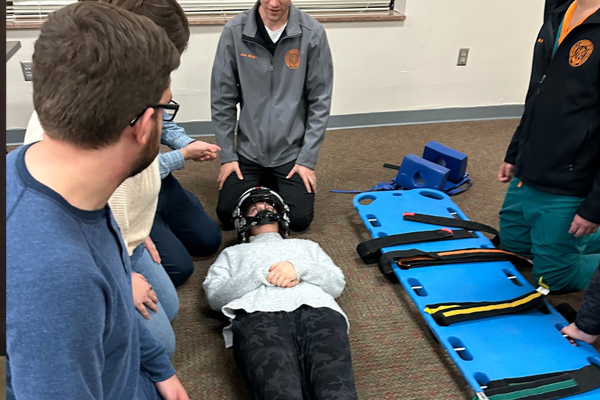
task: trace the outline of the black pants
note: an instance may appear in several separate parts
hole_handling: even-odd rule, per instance
[[[238,311],[232,325],[234,358],[248,385],[253,399],[258,400],[309,400],[334,399],[338,400],[357,399],[353,374],[346,322],[343,316],[337,312],[327,308],[313,308],[306,305],[292,312],[259,312],[249,313]]]
[[[153,226],[150,235],[156,246],[161,257],[163,266],[169,275],[175,286],[183,284],[194,271],[194,265],[191,256],[200,257],[212,255],[217,251],[221,243],[221,232],[216,222],[207,215],[198,199],[190,192],[185,190],[173,175],[169,174],[162,181],[157,210]]]
[[[265,186],[278,192],[290,208],[290,229],[294,231],[303,231],[307,229],[313,220],[314,212],[314,193],[308,193],[302,180],[297,173],[289,179],[285,178],[295,165],[295,161],[273,168],[265,168],[239,155],[239,164],[244,180],[239,180],[236,174],[232,173],[226,180],[219,194],[217,213],[219,219],[223,225],[224,229],[233,229],[232,214],[239,198],[247,189],[257,186]]]

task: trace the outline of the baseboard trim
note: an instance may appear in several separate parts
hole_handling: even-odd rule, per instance
[[[481,120],[519,118],[523,115],[524,105],[503,105],[501,106],[490,106],[459,108],[451,108],[420,110],[385,112],[357,114],[343,115],[335,115],[330,117],[328,129],[347,129],[380,126],[404,125]]]
[[[491,106],[418,110],[368,113],[330,116],[328,130],[334,130],[381,126],[386,126],[433,123],[499,119],[520,118],[524,109],[523,105],[502,105],[498,106]],[[185,129],[187,134],[192,137],[213,136],[212,122],[208,121],[192,121],[177,124]],[[10,129],[6,131],[6,145],[23,144],[25,129]]]

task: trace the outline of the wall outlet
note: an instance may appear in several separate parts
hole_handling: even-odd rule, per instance
[[[457,66],[466,66],[469,52],[469,48],[463,48],[459,49],[459,54],[457,64]]]
[[[25,81],[32,81],[32,71],[31,66],[32,68],[32,62],[30,61],[26,62],[22,61],[20,63],[21,65],[24,78]]]

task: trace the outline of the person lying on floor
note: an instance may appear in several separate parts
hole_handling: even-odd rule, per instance
[[[590,344],[594,343],[600,334],[600,264],[594,274],[584,296],[582,305],[579,311],[575,322],[561,330],[562,333],[567,335],[569,338],[583,341]]]
[[[346,316],[334,299],[342,293],[345,283],[343,273],[317,243],[307,240],[283,239],[289,235],[289,208],[277,193],[265,187],[255,187],[242,194],[233,213],[235,226],[242,243],[225,249],[210,268],[203,284],[211,309],[223,312],[232,323],[223,330],[226,347],[233,347],[234,358],[248,385],[253,399],[357,399],[356,395],[349,343],[347,333],[349,325]]]

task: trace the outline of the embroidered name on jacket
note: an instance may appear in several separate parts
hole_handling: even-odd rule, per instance
[[[300,63],[300,53],[298,49],[292,49],[287,52],[285,56],[285,60],[287,67],[294,70],[298,68]]]
[[[572,47],[570,51],[569,64],[573,67],[578,67],[584,64],[588,60],[592,53],[594,49],[594,45],[589,39],[584,39],[579,41]]]

